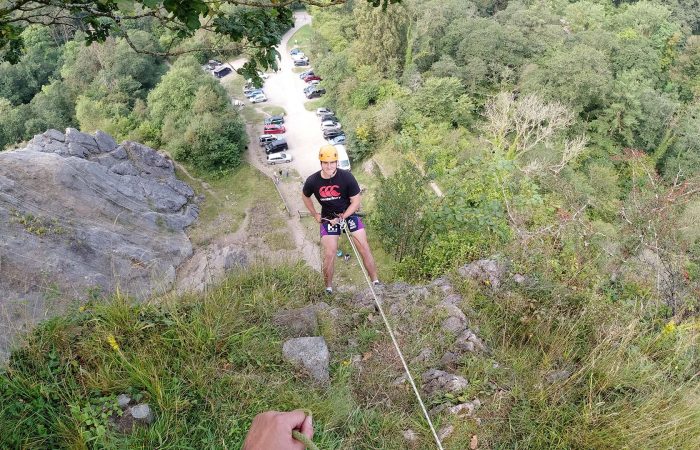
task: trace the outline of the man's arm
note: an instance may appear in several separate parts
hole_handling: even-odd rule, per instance
[[[307,209],[319,224],[321,221],[321,214],[318,212],[316,210],[312,200],[311,197],[308,197],[302,193],[302,198],[303,202]]]
[[[343,220],[347,219],[348,217],[352,215],[359,209],[361,201],[361,194],[357,194],[357,195],[350,197],[350,203],[349,207],[345,210],[341,216]]]

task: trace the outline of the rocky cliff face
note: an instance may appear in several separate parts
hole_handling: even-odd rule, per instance
[[[170,289],[175,279],[176,267],[192,254],[192,247],[184,229],[196,220],[198,212],[191,187],[176,178],[172,161],[149,147],[133,142],[116,143],[109,135],[99,131],[93,136],[69,128],[65,134],[53,129],[36,136],[22,149],[0,153],[0,358],[6,350],[13,335],[39,320],[60,312],[71,302],[82,301],[98,293],[110,293],[117,289],[139,298]]]

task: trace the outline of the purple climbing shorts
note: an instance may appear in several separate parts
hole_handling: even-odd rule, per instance
[[[341,233],[341,229],[339,224],[334,226],[327,222],[323,221],[320,225],[320,233],[321,237],[330,235],[335,236],[339,236]],[[348,228],[351,233],[359,230],[364,229],[364,225],[359,217],[355,215],[347,217],[346,221]]]

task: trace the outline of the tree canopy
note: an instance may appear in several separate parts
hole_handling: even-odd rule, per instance
[[[132,49],[138,52],[164,57],[188,51],[168,48],[156,50],[142,46],[130,38],[128,31],[131,22],[147,20],[157,22],[170,36],[169,48],[177,39],[192,36],[197,30],[204,29],[229,38],[234,42],[245,41],[250,59],[238,72],[248,78],[257,79],[258,68],[276,68],[276,46],[282,33],[293,25],[291,4],[326,6],[341,4],[347,0],[229,0],[221,2],[211,2],[204,0],[80,0],[69,2],[58,0],[10,0],[0,5],[0,62],[5,61],[13,63],[19,62],[28,45],[22,31],[31,24],[58,26],[65,30],[83,31],[86,43],[103,42],[110,36],[119,36],[124,38]],[[401,0],[367,0],[368,4],[386,9],[388,3],[396,3]]]

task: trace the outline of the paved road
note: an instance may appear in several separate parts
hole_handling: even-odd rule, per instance
[[[272,175],[274,171],[285,168],[296,169],[302,180],[319,169],[318,152],[320,146],[326,143],[320,130],[320,122],[314,112],[305,110],[303,103],[307,101],[303,93],[305,83],[292,71],[293,63],[287,48],[287,42],[298,29],[311,22],[311,17],[305,12],[295,12],[295,26],[282,37],[278,50],[282,57],[279,65],[280,70],[265,80],[264,89],[268,100],[267,104],[283,107],[286,113],[285,120],[286,136],[293,159],[291,164],[270,166],[265,164],[265,154],[258,144],[258,138],[262,131],[263,124],[249,124],[247,131],[251,143],[246,155],[249,162],[263,172]],[[286,180],[277,185],[292,215],[288,223],[293,241],[305,261],[315,270],[320,271],[321,267],[320,255],[317,242],[309,239],[296,211],[306,211],[301,200],[301,185],[294,181]],[[228,62],[234,69],[240,68],[245,62],[245,57]],[[246,102],[246,108],[265,106],[265,103],[254,105]]]
[[[278,48],[281,55],[280,70],[265,82],[265,91],[268,95],[269,103],[275,105],[283,107],[287,114],[285,118],[285,125],[287,129],[287,138],[293,158],[292,165],[304,179],[309,175],[320,169],[318,158],[318,149],[325,143],[320,128],[320,122],[314,112],[305,110],[304,105],[306,101],[303,91],[306,84],[292,71],[293,63],[289,51],[287,44],[291,36],[302,26],[310,23],[311,17],[305,12],[295,13],[295,27],[284,35]]]
[[[318,158],[318,149],[326,142],[320,129],[320,122],[313,111],[307,111],[303,105],[307,101],[302,90],[306,85],[293,70],[293,62],[289,53],[288,42],[292,35],[301,27],[311,22],[311,17],[305,12],[295,12],[295,26],[282,37],[280,44],[277,48],[281,55],[280,68],[278,72],[270,74],[263,87],[268,100],[267,104],[281,107],[286,111],[285,122],[286,132],[285,136],[289,145],[289,152],[294,156],[291,164],[284,166],[276,166],[276,168],[288,167],[295,169],[303,179],[314,172],[320,169]],[[258,137],[262,132],[263,124],[253,124],[253,133],[249,133],[251,142],[250,150],[254,152],[260,151],[257,143]],[[246,62],[245,58],[240,58],[228,63],[235,69],[239,68]],[[246,102],[246,108],[254,107]]]

